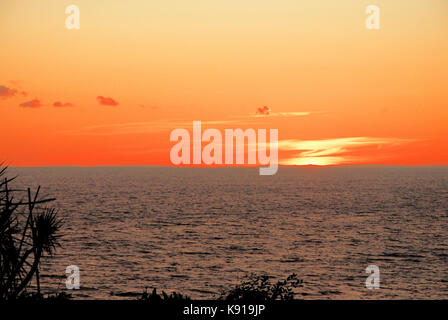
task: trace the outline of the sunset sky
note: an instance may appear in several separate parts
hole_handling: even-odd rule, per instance
[[[275,128],[279,130],[279,164],[298,165],[369,164],[448,165],[448,0],[368,0],[313,1],[305,0],[217,0],[153,0],[149,1],[87,0],[56,1],[2,0],[0,4],[0,134],[1,138],[0,159],[12,166],[95,165],[170,165],[170,131],[177,128],[192,129],[192,120],[202,120],[204,128]],[[372,3],[381,9],[380,30],[368,30],[365,25],[366,7]],[[67,30],[65,8],[71,3],[80,7],[80,30]]]

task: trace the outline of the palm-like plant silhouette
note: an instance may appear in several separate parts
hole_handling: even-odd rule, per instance
[[[13,179],[3,178],[6,168],[2,168],[0,163],[0,289],[0,300],[13,300],[25,295],[30,287],[34,278],[35,280],[37,294],[40,295],[39,269],[41,258],[47,255],[51,256],[59,244],[59,236],[58,232],[62,221],[57,217],[57,213],[54,209],[46,207],[46,204],[55,199],[38,199],[40,186],[32,198],[30,188],[26,190],[8,188],[9,184]],[[16,200],[15,195],[25,193],[26,200],[20,199]]]

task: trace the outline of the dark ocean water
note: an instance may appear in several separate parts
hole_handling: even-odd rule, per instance
[[[307,299],[388,298],[448,299],[448,167],[372,167],[280,168],[276,176],[259,176],[257,168],[180,168],[158,167],[99,167],[91,168],[9,168],[10,175],[19,174],[16,185],[42,186],[43,193],[57,199],[54,205],[65,220],[62,243],[54,259],[46,261],[41,271],[44,289],[48,291],[65,291],[65,267],[76,264],[80,269],[81,289],[72,293],[76,299],[116,299],[130,293],[141,293],[146,287],[169,291],[175,290],[189,295],[193,298],[212,298],[240,281],[245,274],[253,272],[283,278],[295,272],[305,281],[298,297]],[[366,267],[372,263],[380,268],[380,290],[365,289]]]

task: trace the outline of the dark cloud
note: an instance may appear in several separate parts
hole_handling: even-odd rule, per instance
[[[41,100],[35,99],[33,99],[33,100],[25,102],[19,105],[22,107],[33,108],[38,108],[43,106],[40,101]]]
[[[6,99],[7,98],[13,97],[17,94],[17,90],[16,89],[5,87],[7,86],[0,85],[0,98]]]
[[[257,108],[257,110],[256,114],[259,115],[269,115],[271,111],[271,110],[268,106],[265,106]]]
[[[98,103],[102,105],[113,106],[117,106],[119,103],[113,99],[109,97],[98,96],[96,99],[97,99]]]
[[[64,103],[59,101],[57,101],[53,103],[53,106],[56,107],[69,107],[73,106],[73,104],[69,102]]]

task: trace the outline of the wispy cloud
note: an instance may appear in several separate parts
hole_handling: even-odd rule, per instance
[[[278,112],[276,113],[271,113],[270,116],[290,117],[305,116],[307,116],[311,114],[311,112]]]
[[[210,126],[233,125],[243,126],[248,124],[256,126],[261,121],[253,117],[262,117],[265,115],[257,114],[234,116],[226,120],[203,120],[199,119],[187,120],[164,120],[140,122],[133,122],[108,124],[86,127],[63,132],[67,134],[86,135],[111,135],[134,134],[146,133],[170,130],[177,128],[191,128],[194,120],[201,120],[202,126]],[[273,116],[305,116],[311,114],[310,112],[285,112],[271,113],[269,107],[265,107],[260,111]],[[104,97],[98,97],[99,103]]]
[[[160,120],[158,121],[134,122],[122,123],[108,124],[85,127],[73,130],[63,131],[67,134],[80,135],[111,135],[134,134],[157,132],[179,128],[191,129],[194,121],[176,120]],[[213,125],[235,124],[241,121],[236,120],[214,120],[210,121],[201,121],[202,126]]]
[[[299,151],[294,157],[288,158],[279,163],[286,165],[328,165],[350,163],[357,161],[364,160],[360,157],[352,154],[361,147],[372,146],[379,148],[384,145],[397,145],[414,141],[407,139],[385,138],[361,137],[349,137],[347,138],[342,138],[318,140],[285,140],[279,141],[279,150],[290,151]]]

